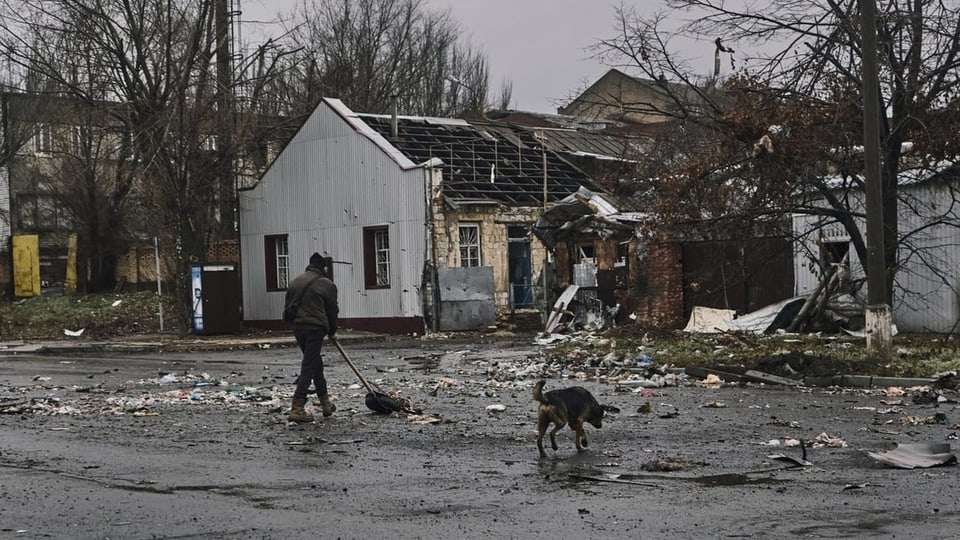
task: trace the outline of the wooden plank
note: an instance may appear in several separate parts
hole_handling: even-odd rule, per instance
[[[569,285],[560,296],[555,303],[553,309],[548,317],[545,327],[545,332],[549,334],[554,330],[559,323],[562,315],[566,310],[579,288],[579,285]]]

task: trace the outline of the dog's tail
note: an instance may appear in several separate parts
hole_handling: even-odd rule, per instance
[[[543,396],[542,390],[545,384],[545,380],[539,380],[535,385],[532,392],[534,400],[535,400],[541,403],[549,403]]]

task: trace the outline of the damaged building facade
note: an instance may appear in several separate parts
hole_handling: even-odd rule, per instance
[[[895,278],[891,306],[893,322],[899,332],[952,334],[960,325],[960,241],[956,225],[960,220],[960,212],[956,207],[960,177],[960,167],[950,161],[937,163],[934,167],[912,165],[900,171],[898,194],[898,224],[900,239],[898,254],[898,270]],[[822,293],[830,297],[824,301],[852,316],[840,322],[856,331],[863,328],[862,314],[867,298],[865,266],[858,256],[849,233],[838,220],[815,215],[798,215],[793,218],[794,233],[797,239],[794,263],[796,275],[796,295],[803,296]],[[839,190],[844,190],[852,213],[863,217],[865,205],[863,192],[857,184],[848,185],[843,178],[827,179]],[[860,231],[865,230],[864,218],[859,217],[854,220]]]
[[[302,270],[310,254],[317,251],[333,259],[334,278],[340,288],[341,317],[345,328],[397,333],[477,329],[494,324],[498,313],[543,305],[542,270],[547,262],[547,250],[528,232],[545,207],[590,184],[587,174],[542,142],[542,131],[517,129],[501,124],[453,119],[363,114],[349,110],[340,100],[324,98],[256,185],[240,192],[240,212],[244,321],[251,326],[279,326],[286,284]]]

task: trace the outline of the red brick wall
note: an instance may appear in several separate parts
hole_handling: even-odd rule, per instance
[[[235,240],[222,240],[211,243],[208,249],[208,264],[239,264],[240,258],[240,251],[239,242]]]
[[[666,243],[647,243],[645,257],[639,263],[644,267],[640,270],[645,274],[646,290],[635,296],[637,303],[635,311],[638,324],[661,328],[681,328],[683,324],[683,284],[682,251],[678,245]]]

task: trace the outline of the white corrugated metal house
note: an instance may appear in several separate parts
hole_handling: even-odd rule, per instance
[[[948,333],[956,330],[960,316],[960,212],[958,194],[960,177],[954,163],[944,163],[932,170],[902,170],[899,185],[899,232],[901,240],[898,255],[900,266],[896,276],[892,306],[893,321],[899,331],[911,333]],[[850,283],[862,283],[865,279],[864,267],[850,243],[850,237],[838,222],[807,215],[796,215],[794,219],[794,231],[798,238],[795,260],[796,291],[798,295],[808,294],[818,286],[821,275],[822,262],[831,259],[841,262]],[[848,193],[853,211],[863,214],[865,209],[862,191],[853,190]],[[866,299],[866,285],[854,293],[862,303]],[[866,230],[862,219],[857,223],[861,230]]]
[[[545,204],[559,201],[588,182],[584,173],[548,147],[544,150],[535,132],[451,119],[357,114],[336,99],[324,98],[256,185],[240,192],[240,220],[244,323],[254,326],[278,326],[287,282],[303,270],[311,253],[319,252],[333,259],[334,279],[339,288],[343,328],[401,333],[476,328],[491,323],[494,309],[533,304],[535,277],[544,261],[543,247],[527,233]]]

